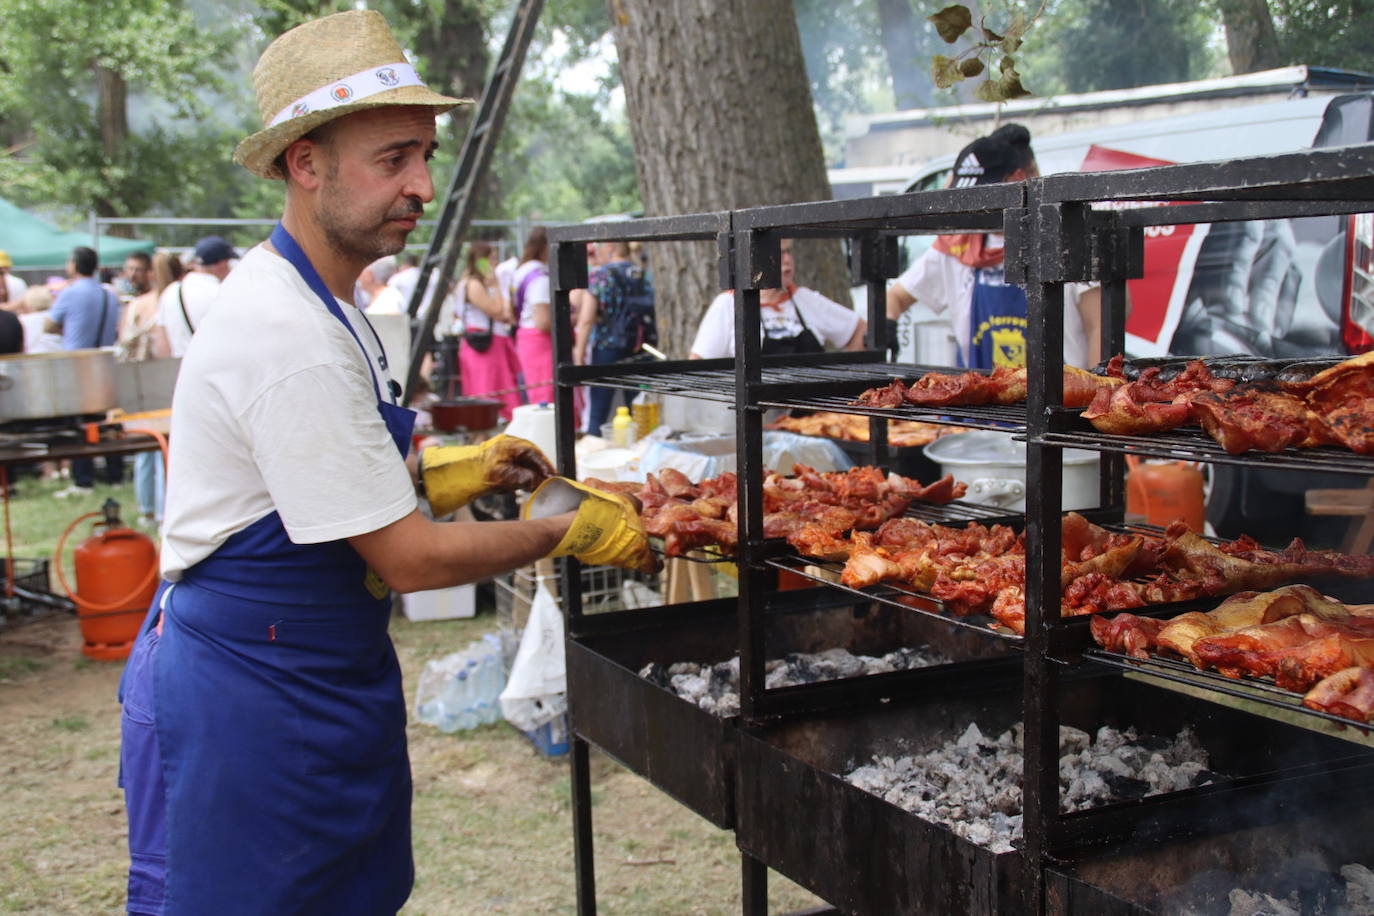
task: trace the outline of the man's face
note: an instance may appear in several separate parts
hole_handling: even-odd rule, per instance
[[[148,280],[149,269],[141,260],[134,258],[130,258],[125,261],[123,268],[123,275],[135,293],[140,294],[147,291],[149,287]]]
[[[434,117],[429,108],[395,107],[353,113],[338,120],[319,147],[318,168],[323,169],[319,194],[318,220],[334,249],[350,259],[368,263],[403,250],[406,239],[434,192],[427,164],[436,147]]]

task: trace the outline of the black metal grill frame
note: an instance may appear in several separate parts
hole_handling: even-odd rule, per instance
[[[1085,618],[1060,618],[1059,603],[1062,448],[1075,447],[1103,453],[1102,521],[1120,521],[1124,512],[1124,454],[1178,457],[1209,462],[1374,475],[1374,460],[1328,449],[1231,456],[1191,429],[1149,438],[1103,436],[1062,406],[1063,283],[1096,280],[1104,286],[1103,353],[1121,352],[1124,343],[1125,281],[1143,266],[1143,227],[1374,211],[1374,143],[1297,154],[1106,173],[1054,175],[1017,184],[922,192],[891,197],[755,208],[721,213],[562,227],[550,231],[558,417],[559,473],[574,474],[572,387],[591,384],[683,394],[735,405],[740,475],[740,592],[736,612],[742,665],[743,721],[753,728],[801,711],[806,690],[784,699],[763,688],[763,636],[770,576],[782,568],[796,571],[801,558],[782,556],[762,537],[762,413],[771,406],[834,410],[870,416],[872,461],[887,463],[886,419],[906,419],[1014,431],[1027,441],[1027,477],[1041,483],[1029,489],[1027,507],[1027,632],[1023,641],[1022,712],[1025,734],[1025,832],[1022,913],[1045,912],[1045,870],[1061,852],[1131,828],[1132,810],[1091,812],[1067,818],[1058,814],[1057,753],[1061,698],[1081,666]],[[847,401],[864,389],[900,377],[907,380],[931,368],[881,363],[888,342],[880,311],[887,279],[896,274],[895,237],[901,234],[1002,229],[1007,239],[1007,278],[1027,286],[1029,391],[1025,408],[953,408],[940,412],[852,407]],[[685,361],[617,367],[573,367],[568,294],[586,284],[584,241],[609,240],[717,240],[722,288],[734,288],[737,355],[733,360]],[[867,284],[870,311],[867,350],[855,353],[766,358],[760,354],[759,290],[777,285],[779,240],[785,237],[848,238],[854,280]],[[574,811],[580,915],[595,913],[587,742],[573,741]],[[576,562],[565,566],[564,596],[570,641],[599,628],[581,613]],[[743,856],[744,913],[755,916],[766,913],[765,863]],[[862,597],[882,601],[901,596],[864,592]],[[816,378],[826,379],[826,394],[813,394]],[[1089,651],[1093,665],[1116,662]],[[1175,804],[1181,818],[1188,818],[1187,804]],[[1118,209],[1123,202],[1147,205]]]

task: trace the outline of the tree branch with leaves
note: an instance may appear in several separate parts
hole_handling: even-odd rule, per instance
[[[928,17],[945,43],[954,44],[971,32],[968,46],[953,56],[935,55],[932,61],[931,72],[937,88],[948,88],[966,79],[972,79],[987,74],[975,91],[976,98],[986,102],[998,102],[1030,95],[1021,82],[1021,76],[1016,67],[1016,55],[1021,47],[1024,35],[1045,10],[1045,0],[1030,17],[1018,11],[1000,32],[989,27],[984,16],[975,28],[972,14],[968,7],[961,4],[951,5]]]

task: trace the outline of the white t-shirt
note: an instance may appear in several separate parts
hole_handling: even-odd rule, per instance
[[[223,307],[212,310],[194,337],[182,363],[173,402],[161,571],[170,580],[214,552],[227,538],[276,510],[293,543],[322,543],[374,531],[407,516],[418,504],[412,481],[379,412],[368,360],[372,361],[385,397],[388,374],[380,369],[382,354],[360,311],[348,303],[339,304],[368,352],[366,358],[348,330],[332,315],[286,260],[260,246],[249,251],[222,286]]]
[[[821,344],[834,348],[842,348],[850,341],[861,320],[858,313],[808,288],[798,287],[792,297],[775,307],[761,307],[761,321],[765,337],[776,338],[793,337],[802,332],[804,326],[796,313],[800,309],[806,326]],[[728,291],[716,296],[700,323],[690,352],[702,358],[722,358],[735,356],[734,294]]]
[[[466,297],[467,287],[471,278],[463,277],[456,283],[454,294],[450,298],[454,304],[454,320],[452,326],[456,335],[468,329],[480,332],[489,331],[495,335],[509,336],[511,331],[510,325],[494,320],[477,306],[467,302]],[[500,280],[498,276],[496,287],[487,287],[488,295],[499,296],[499,288]]]
[[[49,314],[45,311],[23,313],[18,316],[24,333],[25,353],[34,353],[57,352],[63,350],[61,333],[50,333],[43,330]]]
[[[514,289],[513,284],[515,273],[519,265],[519,256],[511,256],[497,265],[494,269],[497,280],[497,287],[502,297],[508,302],[513,302]]]
[[[27,282],[7,272],[3,278],[6,285],[8,295],[7,302],[11,304],[19,302],[24,296],[28,288]]]
[[[519,265],[512,278],[511,295],[512,308],[515,308],[515,298],[526,277],[535,271],[540,272],[525,288],[518,324],[519,328],[534,328],[535,306],[540,303],[551,303],[550,285],[546,266],[542,261],[531,260]]]
[[[368,315],[398,315],[406,311],[408,303],[397,289],[386,285],[376,293],[371,299],[365,310]]]
[[[173,357],[179,358],[184,356],[194,333],[200,329],[219,293],[220,281],[213,275],[196,271],[192,271],[166,288],[159,299],[156,324],[165,328]],[[185,306],[185,315],[182,311],[182,300]],[[188,327],[187,316],[191,320]]]
[[[971,323],[975,271],[955,258],[932,247],[926,250],[895,282],[919,302],[937,314],[947,314],[965,364],[969,363],[969,346],[972,334]],[[1081,368],[1088,368],[1088,345],[1078,305],[1079,297],[1097,284],[1067,283],[1065,287],[1064,324],[1064,363]],[[1002,236],[989,234],[989,242],[994,248],[1002,245]]]

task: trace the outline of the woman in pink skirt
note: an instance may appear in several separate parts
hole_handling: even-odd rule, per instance
[[[531,230],[526,240],[520,263],[513,277],[511,298],[515,321],[517,325],[516,345],[528,402],[534,404],[553,402],[553,363],[551,294],[547,264],[549,248],[545,227],[537,226]]]
[[[491,398],[503,402],[501,416],[509,422],[512,409],[522,403],[517,378],[519,366],[510,330],[513,319],[510,305],[500,295],[492,262],[494,247],[487,242],[475,241],[469,244],[463,273],[455,291],[457,299],[456,313],[462,338],[459,349],[459,364],[463,394],[467,396]]]

